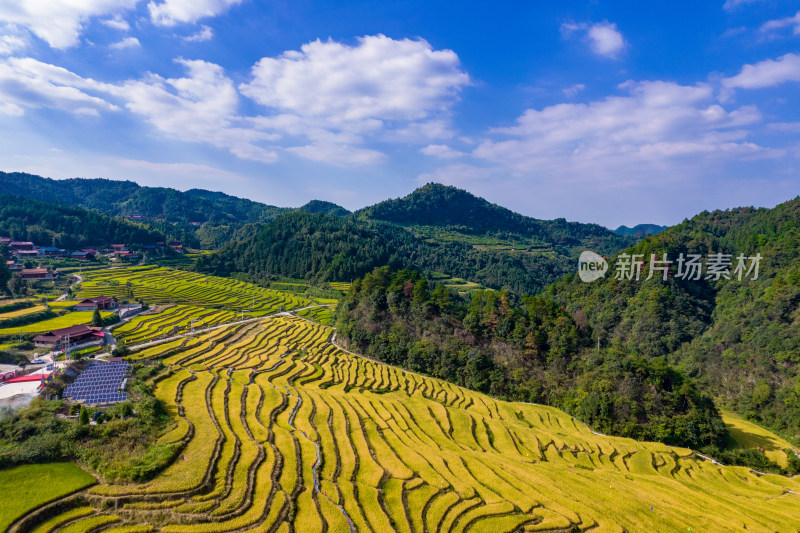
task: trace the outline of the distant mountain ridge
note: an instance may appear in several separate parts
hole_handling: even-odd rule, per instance
[[[299,210],[311,213],[318,213],[339,216],[345,216],[350,214],[350,211],[334,203],[320,200],[312,200],[299,208]]]
[[[620,236],[599,225],[568,222],[563,219],[544,221],[523,216],[459,189],[437,184],[427,184],[401,199],[389,200],[360,210],[348,216],[333,216],[321,214],[331,206],[320,202],[311,207],[317,213],[287,213],[266,224],[258,233],[243,241],[226,245],[216,253],[205,256],[198,262],[198,270],[219,275],[246,274],[257,280],[278,276],[300,277],[326,281],[348,281],[383,265],[444,273],[495,288],[505,288],[518,293],[535,293],[573,269],[581,248],[595,249],[609,255],[636,241]]]
[[[670,226],[664,226],[653,224],[639,224],[633,227],[629,227],[622,225],[612,231],[618,235],[627,236],[644,237],[648,235],[655,235],[667,229]]]
[[[4,193],[67,205],[93,209],[110,215],[123,216],[141,215],[149,219],[162,219],[168,222],[186,224],[194,222],[218,224],[257,222],[266,222],[291,209],[272,206],[218,192],[196,189],[183,192],[171,188],[140,186],[134,182],[105,179],[88,179],[78,178],[58,180],[22,173],[10,173],[0,172],[0,188]]]
[[[517,213],[458,188],[434,183],[428,183],[402,198],[387,200],[354,212],[356,218],[382,221],[405,225],[437,226],[459,228],[462,232],[470,234],[484,234],[501,232],[540,238],[544,241],[564,245],[578,245],[583,237],[596,237],[613,238],[613,232],[599,225],[569,222],[562,218],[551,220],[540,220]]]

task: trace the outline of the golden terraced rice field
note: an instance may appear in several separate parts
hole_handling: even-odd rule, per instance
[[[295,317],[276,317],[226,328],[138,352],[136,358],[161,358],[173,371],[159,383],[156,393],[175,420],[160,441],[183,443],[178,459],[151,481],[140,484],[99,484],[62,501],[55,511],[29,514],[21,525],[39,530],[204,532],[245,531],[286,532],[404,532],[408,533],[545,531],[638,532],[671,531],[798,531],[800,524],[800,480],[771,475],[761,477],[742,467],[723,467],[698,459],[689,449],[598,435],[567,414],[550,407],[500,401],[441,381],[354,356],[330,343],[333,329]]]

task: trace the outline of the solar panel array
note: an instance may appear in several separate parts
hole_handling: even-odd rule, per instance
[[[74,401],[84,401],[88,404],[104,404],[121,402],[127,400],[127,393],[123,390],[129,366],[127,361],[115,361],[117,362],[101,363],[93,362],[87,369],[80,374],[76,380],[65,389],[63,396]]]

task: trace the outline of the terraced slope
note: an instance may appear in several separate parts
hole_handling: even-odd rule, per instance
[[[102,295],[141,300],[155,304],[181,304],[237,311],[244,311],[253,316],[261,316],[273,313],[281,309],[292,309],[311,305],[310,300],[294,294],[267,289],[233,279],[202,275],[184,271],[146,266],[109,269],[87,273],[81,285],[79,298],[88,298]]]
[[[126,344],[133,344],[191,330],[192,325],[197,329],[237,320],[242,316],[233,312],[193,306],[175,305],[156,313],[139,315],[114,330],[115,337],[119,340],[123,340]]]
[[[174,463],[149,483],[133,485],[99,485],[26,517],[16,530],[28,530],[47,519],[40,532],[63,526],[70,532],[137,525],[137,531],[194,532],[210,531],[337,532],[585,531],[796,531],[800,525],[800,480],[773,476],[759,477],[743,467],[723,467],[695,458],[690,450],[597,435],[565,413],[549,407],[503,402],[438,381],[354,356],[329,343],[333,329],[296,317],[279,317],[234,326],[142,351],[137,358],[159,357],[174,369],[156,390],[175,419],[175,424],[160,440],[185,444]]]

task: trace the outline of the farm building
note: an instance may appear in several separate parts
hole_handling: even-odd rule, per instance
[[[6,265],[10,271],[14,272],[21,271],[23,267],[23,265],[12,260],[6,262]]]
[[[58,349],[63,348],[68,341],[70,345],[83,342],[105,336],[99,327],[91,327],[84,325],[71,326],[71,327],[54,330],[33,338],[34,343],[37,348],[43,348]]]
[[[0,244],[8,244],[12,241],[11,240],[10,238],[6,238],[2,237],[4,238],[0,238]]]
[[[18,251],[27,250],[29,251],[34,249],[34,245],[33,242],[25,241],[10,241],[8,245],[12,251]]]
[[[55,274],[46,268],[36,268],[32,269],[21,269],[21,278],[29,280],[51,280],[55,278]]]
[[[115,251],[127,251],[128,249],[127,245],[121,244],[111,244],[111,249]]]
[[[94,255],[88,252],[78,251],[79,252],[74,252],[70,254],[70,258],[79,260],[80,261],[88,261],[94,259]]]
[[[107,310],[116,307],[116,300],[113,298],[105,296],[99,296],[92,298],[86,299],[73,306],[73,309],[77,311],[92,311],[96,309],[101,310]]]
[[[61,257],[65,254],[65,250],[54,247],[40,247],[39,250],[40,255],[51,257]]]
[[[14,252],[14,256],[15,255],[20,258],[38,258],[40,254],[38,250],[21,250]]]

